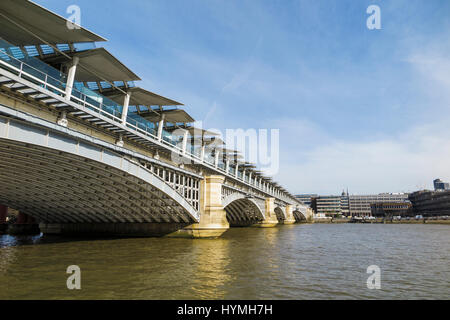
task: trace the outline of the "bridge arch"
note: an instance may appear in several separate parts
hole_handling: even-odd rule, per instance
[[[95,139],[52,123],[37,119],[41,124],[31,121],[23,121],[0,116],[0,203],[26,213],[42,223],[80,224],[99,223],[167,223],[185,225],[199,222],[199,213],[184,197],[159,177],[138,163],[114,151],[115,147],[105,148],[105,142],[97,144]]]
[[[303,222],[307,221],[307,209],[295,209],[293,212],[294,217],[297,223],[298,222]]]
[[[227,214],[227,219],[231,226],[246,226],[254,224],[265,219],[264,211],[258,203],[258,201],[253,198],[247,197],[243,194],[237,193],[233,193],[225,198],[222,203]]]
[[[280,223],[283,223],[287,218],[286,209],[282,207],[278,206],[274,209],[277,218]]]

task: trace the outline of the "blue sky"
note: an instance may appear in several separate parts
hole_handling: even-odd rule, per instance
[[[117,1],[38,0],[39,4],[67,17],[66,8],[73,3],[81,7],[83,26],[107,38],[109,42],[102,44],[143,79],[141,86],[184,103],[187,110],[207,128],[281,129],[280,171],[274,178],[293,193],[336,194],[347,188],[354,194],[411,191],[426,187],[430,189],[433,178],[450,179],[450,17],[450,1],[444,0],[226,0],[137,0]],[[367,30],[367,7],[373,4],[381,6],[382,30]]]

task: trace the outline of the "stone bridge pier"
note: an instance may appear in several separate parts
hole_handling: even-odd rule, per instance
[[[261,221],[253,225],[253,227],[265,228],[269,228],[274,227],[279,223],[276,212],[275,211],[275,199],[273,198],[268,198],[266,199],[265,200],[265,205],[264,220]]]
[[[294,216],[293,207],[292,205],[287,205],[285,209],[286,215],[286,219],[284,220],[284,224],[288,225],[293,224],[295,224],[297,221]]]
[[[199,210],[200,221],[196,223],[168,235],[169,237],[192,238],[218,238],[231,227],[246,227],[269,228],[277,226],[279,224],[293,224],[299,221],[294,214],[294,209],[292,205],[282,206],[276,203],[276,198],[257,198],[237,192],[231,192],[228,194],[223,194],[228,187],[224,185],[225,181],[225,176],[213,175],[204,177],[200,185]]]
[[[207,176],[201,181],[200,188],[200,203],[199,207],[200,215],[200,221],[183,229],[169,235],[169,237],[207,238],[215,238],[219,237],[229,229],[230,225],[227,219],[226,212],[222,204],[222,186],[225,180],[224,176],[215,175],[213,176]]]

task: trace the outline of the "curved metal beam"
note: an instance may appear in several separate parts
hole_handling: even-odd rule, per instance
[[[75,180],[75,177],[92,175],[91,183],[84,181],[84,189],[97,189],[95,195],[104,199],[113,200],[109,205],[105,205],[104,209],[109,206],[110,210],[115,206],[122,209],[115,212],[120,215],[121,211],[126,213],[121,215],[128,221],[150,221],[148,214],[154,217],[158,216],[167,222],[176,221],[199,222],[199,213],[175,190],[160,178],[139,164],[111,151],[71,136],[58,133],[17,120],[2,118],[0,122],[0,149],[3,159],[15,159],[15,164],[2,162],[2,171],[7,170],[7,166],[24,169],[28,160],[28,168],[38,169],[29,175],[35,179],[37,188],[46,181],[40,181],[37,172],[44,173],[56,181],[58,174],[69,175]],[[69,181],[69,184],[64,184],[66,189],[72,184],[72,193],[77,185],[83,185],[80,181]],[[108,215],[98,213],[94,219],[98,221],[110,220]],[[133,205],[129,204],[130,200],[125,198],[121,198],[119,191],[132,198]],[[56,159],[57,166],[48,158],[49,154]],[[54,188],[54,193],[58,194],[58,185],[56,182]],[[97,206],[91,204],[91,214]],[[108,179],[115,181],[109,184]],[[68,199],[73,194],[67,194]],[[164,209],[164,215],[160,209]]]

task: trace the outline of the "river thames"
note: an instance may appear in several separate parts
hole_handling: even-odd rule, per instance
[[[450,227],[446,225],[411,225],[313,224],[288,226],[266,229],[249,228],[229,230],[222,238],[215,240],[193,240],[158,238],[140,239],[79,240],[50,237],[24,237],[0,236],[0,299],[254,299],[450,299]],[[71,265],[78,265],[81,269],[81,290],[68,290],[66,268]],[[367,267],[377,265],[381,270],[381,290],[371,290],[367,289]]]

